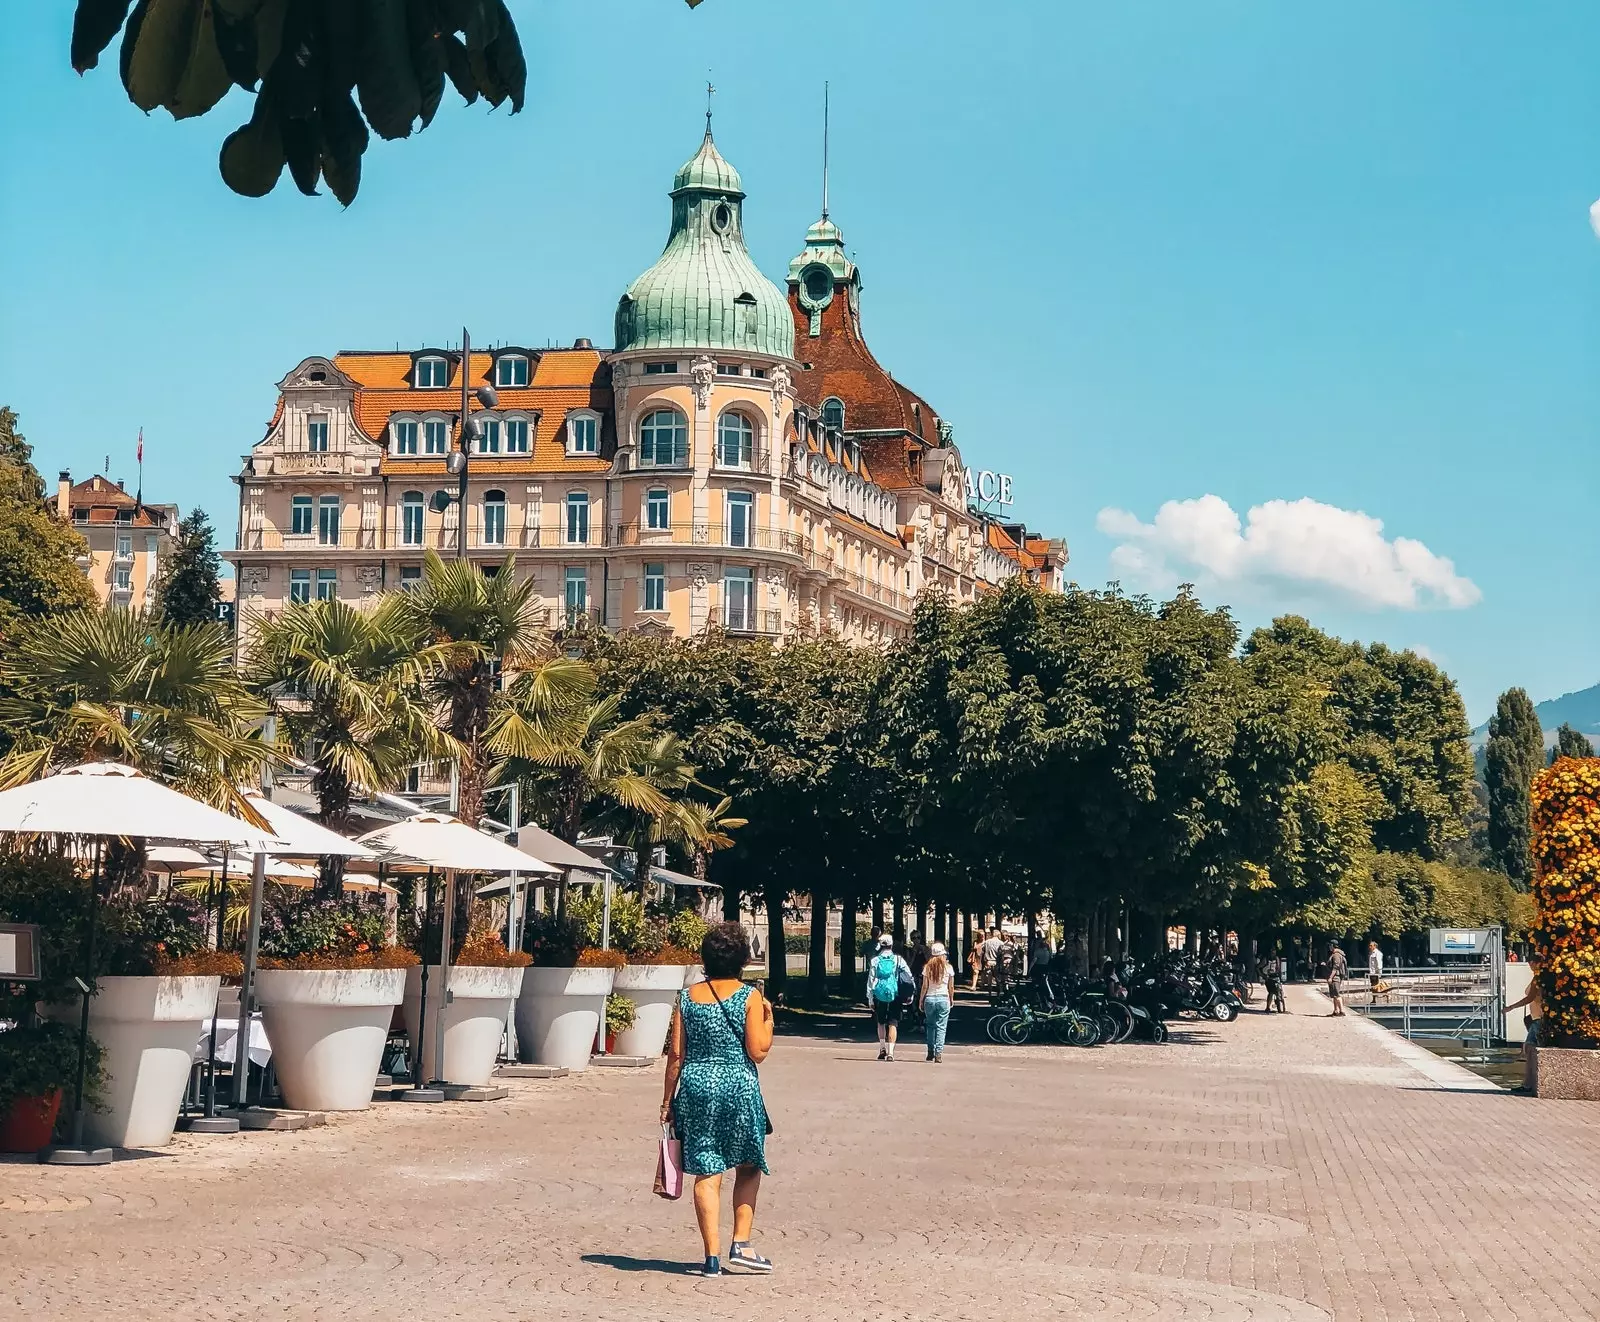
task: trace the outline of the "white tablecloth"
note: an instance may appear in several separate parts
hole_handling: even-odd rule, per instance
[[[218,1018],[216,1022],[217,1032],[216,1060],[218,1064],[233,1064],[235,1056],[235,1045],[238,1034],[238,1018]],[[271,1047],[259,1015],[251,1017],[249,1044],[249,1060],[257,1066],[264,1066],[271,1057]],[[211,1023],[208,1019],[203,1025],[194,1053],[194,1060],[203,1064],[208,1058]]]

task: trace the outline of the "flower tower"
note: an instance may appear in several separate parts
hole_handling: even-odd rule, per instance
[[[1544,1009],[1542,1041],[1553,1046],[1600,1047],[1600,758],[1561,758],[1539,774],[1530,789],[1535,873],[1532,890],[1537,912],[1531,934],[1540,958],[1540,985]]]

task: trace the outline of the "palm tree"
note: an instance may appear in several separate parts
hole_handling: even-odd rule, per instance
[[[424,688],[426,681],[451,658],[448,645],[423,645],[402,601],[390,594],[366,612],[338,598],[291,604],[281,615],[260,625],[244,674],[249,685],[272,701],[294,746],[308,748],[317,768],[312,781],[322,824],[339,833],[348,832],[352,793],[392,788],[419,757],[453,755],[455,741],[435,726]],[[318,891],[337,895],[342,887],[344,859],[330,855],[320,861]]]
[[[674,803],[663,825],[663,838],[679,846],[689,856],[692,874],[702,882],[707,878],[709,858],[712,853],[731,848],[737,843],[728,832],[748,825],[747,819],[729,815],[733,800],[725,795],[715,805],[693,798],[681,799]]]
[[[426,556],[421,581],[399,598],[402,617],[426,644],[441,649],[441,662],[428,677],[428,692],[438,706],[442,725],[458,746],[458,816],[473,826],[481,819],[492,759],[484,737],[502,704],[501,678],[543,669],[543,698],[554,704],[577,699],[588,669],[571,662],[551,668],[553,644],[538,619],[533,579],[517,580],[514,557],[508,557],[495,574],[487,574],[465,560],[444,561],[431,550]]]
[[[0,762],[0,788],[10,788],[71,764],[97,760],[121,761],[194,796],[253,819],[236,786],[252,778],[272,754],[255,728],[266,707],[242,682],[232,663],[232,642],[217,624],[170,626],[123,608],[101,607],[15,623],[0,654],[0,727],[6,744]],[[132,880],[142,864],[142,849],[113,851],[107,867],[115,880]]]
[[[693,770],[685,761],[678,737],[658,731],[651,715],[622,720],[618,695],[580,703],[549,702],[547,685],[533,671],[511,686],[504,709],[491,726],[484,744],[489,753],[504,760],[500,778],[522,783],[526,802],[557,836],[574,844],[587,826],[602,820],[662,819],[672,808],[671,794],[692,782]],[[558,913],[565,909],[565,886],[558,887]],[[534,696],[542,686],[547,691],[543,699]]]

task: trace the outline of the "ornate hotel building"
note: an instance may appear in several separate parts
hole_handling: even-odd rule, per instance
[[[917,593],[937,586],[964,602],[1020,573],[1059,591],[1067,548],[975,511],[950,430],[925,401],[892,378],[874,359],[860,332],[860,277],[828,215],[810,228],[782,291],[760,272],[744,246],[741,177],[717,150],[708,127],[703,144],[673,179],[671,229],[663,254],[620,298],[610,353],[581,338],[569,350],[502,346],[483,352],[424,347],[411,352],[346,352],[305,359],[281,380],[276,414],[241,470],[237,569],[240,630],[291,600],[335,595],[356,600],[418,579],[427,548],[454,555],[463,516],[468,556],[487,567],[515,554],[517,574],[532,576],[552,627],[582,615],[608,628],[697,633],[709,628],[774,637],[824,629],[861,642],[888,640],[906,629]],[[458,443],[462,371],[471,387],[493,386],[494,407],[473,406],[465,508],[432,499],[458,486],[446,463]]]

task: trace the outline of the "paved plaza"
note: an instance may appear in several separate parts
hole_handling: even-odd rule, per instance
[[[1296,1017],[1248,1015],[1232,1025],[1183,1024],[1169,1047],[1061,1048],[955,1045],[937,1068],[909,1049],[893,1067],[877,1064],[868,1042],[782,1036],[764,1072],[776,1131],[757,1243],[779,1266],[774,1277],[702,1281],[685,1273],[699,1253],[689,1202],[666,1204],[650,1195],[660,1071],[593,1070],[568,1080],[517,1081],[505,1102],[422,1107],[387,1104],[306,1132],[178,1139],[169,1150],[90,1171],[0,1163],[0,1317],[7,1319],[362,1319],[395,1318],[868,1320],[988,1317],[1163,1319],[1574,1319],[1600,1315],[1600,1108],[1472,1090],[1452,1066],[1425,1076],[1368,1024],[1308,1017],[1324,1008],[1306,989],[1290,989]]]

